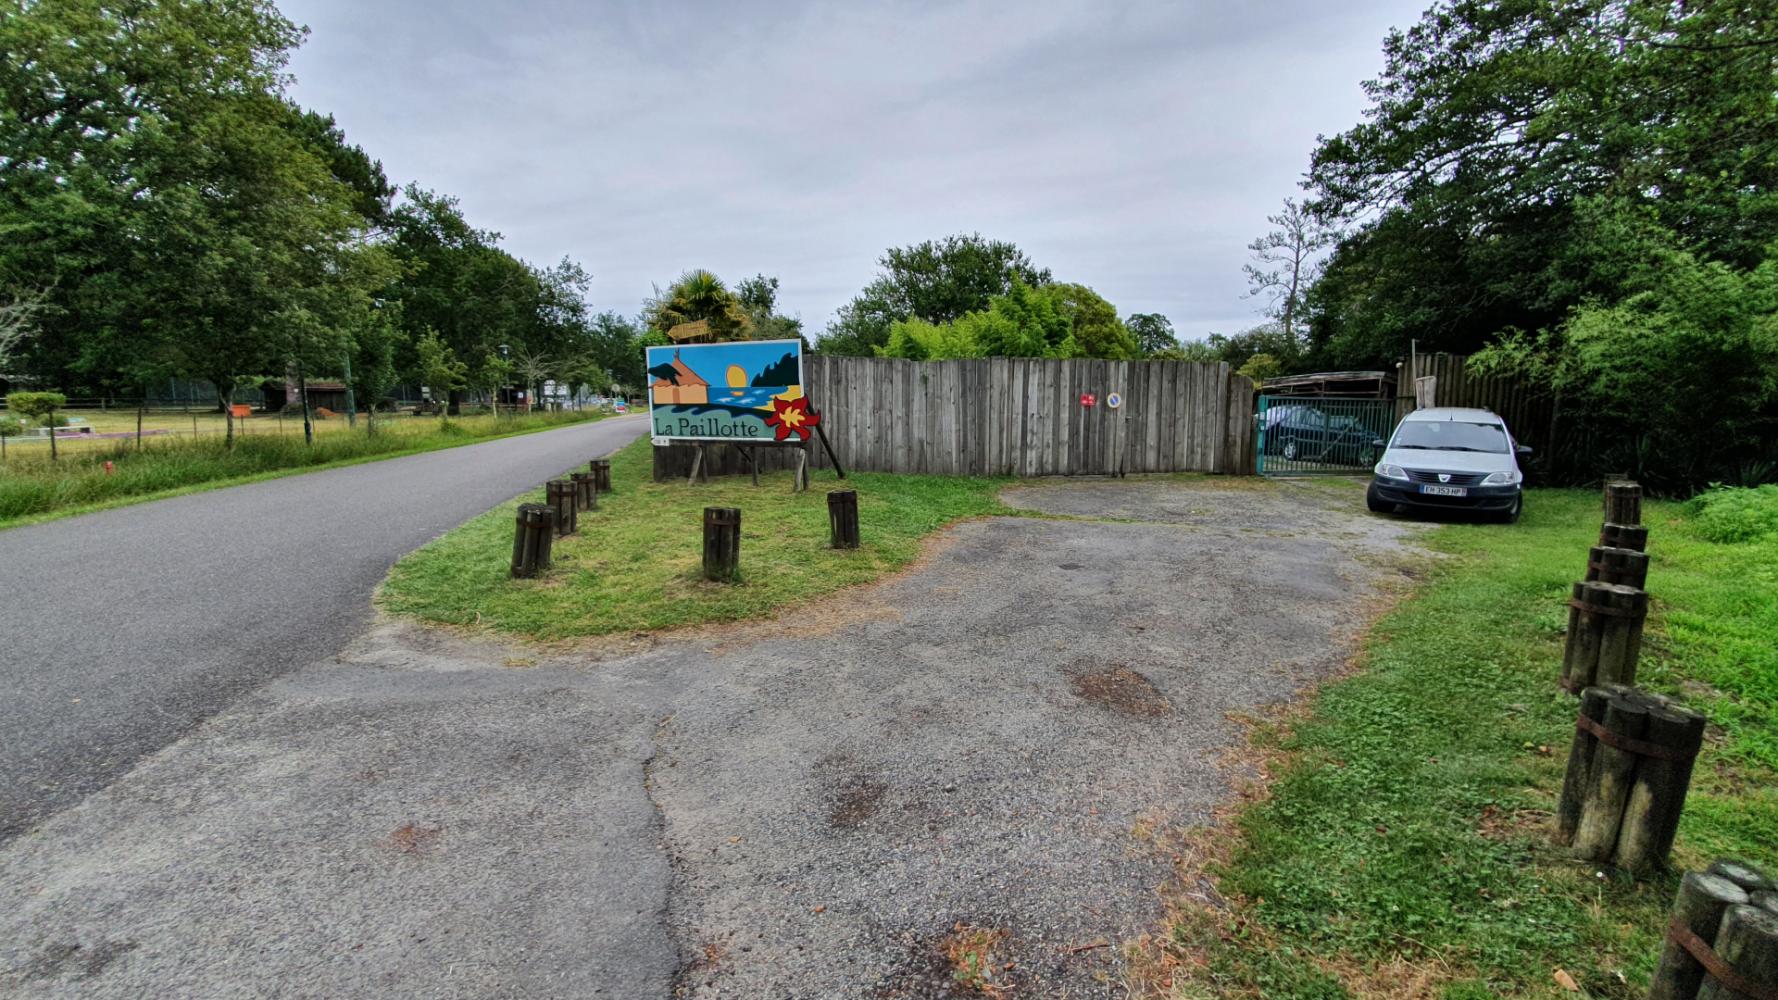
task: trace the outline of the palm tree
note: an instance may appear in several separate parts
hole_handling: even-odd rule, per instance
[[[659,293],[647,306],[651,326],[662,334],[682,323],[706,320],[716,338],[724,340],[745,339],[751,323],[737,296],[714,274],[705,269],[694,269],[684,273],[663,293]]]

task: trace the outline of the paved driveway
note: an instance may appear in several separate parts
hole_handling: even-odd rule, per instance
[[[1255,482],[1227,485],[1167,481],[1038,485],[1008,490],[1010,502],[1071,519],[994,518],[956,525],[910,573],[750,627],[675,635],[622,653],[515,648],[397,623],[381,623],[343,653],[264,687],[101,792],[0,849],[0,994],[21,996],[892,997],[958,996],[942,944],[961,925],[994,934],[1012,996],[1121,997],[1121,943],[1156,926],[1175,867],[1154,833],[1201,822],[1230,794],[1230,750],[1244,738],[1233,716],[1280,702],[1345,662],[1368,600],[1396,580],[1409,526],[1361,514],[1356,493]]]
[[[0,532],[4,588],[0,607],[0,842],[92,792],[264,681],[336,652],[368,624],[370,594],[397,558],[461,522],[587,459],[607,453],[647,431],[645,417],[612,419],[458,448],[218,490]]]

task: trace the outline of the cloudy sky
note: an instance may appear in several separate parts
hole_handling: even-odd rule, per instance
[[[1186,338],[1252,326],[1258,302],[1244,297],[1245,247],[1304,173],[1315,137],[1353,125],[1364,105],[1360,82],[1378,73],[1382,34],[1415,19],[1425,0],[1116,3],[1037,0],[1021,3],[643,3],[626,0],[281,0],[282,10],[313,33],[293,62],[296,100],[336,116],[351,138],[382,160],[391,177],[459,196],[471,223],[504,233],[508,250],[540,264],[572,255],[594,274],[593,305],[632,314],[651,291],[690,267],[707,267],[732,282],[760,271],[781,278],[781,307],[816,333],[871,278],[883,249],[964,231],[1014,241],[1059,279],[1089,284],[1124,312],[1164,312]]]

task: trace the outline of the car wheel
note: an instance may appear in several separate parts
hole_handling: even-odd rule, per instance
[[[1374,513],[1394,513],[1397,505],[1385,501],[1379,496],[1374,485],[1367,488],[1366,501],[1368,509]]]
[[[1293,461],[1297,459],[1299,453],[1296,440],[1287,440],[1282,447],[1282,454],[1285,459]]]
[[[1515,500],[1514,505],[1507,511],[1496,516],[1500,523],[1511,524],[1517,523],[1520,519],[1524,505],[1522,492]]]

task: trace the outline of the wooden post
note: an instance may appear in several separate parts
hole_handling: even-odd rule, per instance
[[[577,533],[577,506],[574,483],[568,480],[551,480],[546,485],[546,498],[555,515],[555,530],[558,537]]]
[[[1609,863],[1615,847],[1637,762],[1634,754],[1601,741],[1594,758],[1592,772],[1583,797],[1581,812],[1572,848],[1575,857],[1595,862]],[[1628,694],[1609,697],[1602,726],[1616,737],[1638,740],[1642,739],[1647,723],[1648,710]]]
[[[1436,376],[1420,376],[1415,379],[1414,386],[1417,409],[1424,409],[1433,408],[1437,405],[1436,401],[1438,380]]]
[[[576,506],[580,511],[596,510],[597,506],[597,491],[595,474],[591,472],[574,472],[569,475],[575,487]]]
[[[611,464],[609,459],[596,459],[589,462],[590,471],[594,478],[597,492],[602,493],[610,493],[614,492],[611,475]]]
[[[1604,488],[1604,522],[1626,525],[1640,525],[1640,506],[1642,495],[1642,488],[1634,481],[1606,481]]]
[[[697,484],[702,473],[705,456],[705,446],[701,443],[696,443],[692,463],[687,482],[688,486]]]
[[[793,493],[799,493],[807,491],[809,483],[808,469],[809,459],[807,446],[796,448],[797,456],[793,485]]]
[[[1615,683],[1633,685],[1635,681],[1648,605],[1646,592],[1637,588],[1606,584],[1600,585],[1604,592],[1591,595],[1596,598],[1603,595],[1609,612],[1604,615],[1599,643],[1597,667],[1592,683]]]
[[[858,496],[855,490],[829,492],[827,497],[829,510],[832,548],[841,549],[857,549],[860,545],[860,535],[858,513]]]
[[[1597,752],[1598,740],[1591,732],[1577,724],[1575,731],[1556,813],[1556,842],[1562,845],[1571,845],[1579,822],[1582,804]],[[1615,692],[1603,687],[1589,687],[1581,692],[1580,714],[1594,722],[1603,722],[1607,701]]]
[[[522,504],[517,508],[515,539],[511,571],[513,578],[533,578],[551,566],[551,551],[554,532],[554,510],[547,505],[533,504]]]
[[[1670,915],[1671,923],[1696,935],[1706,944],[1713,944],[1724,915],[1730,907],[1748,901],[1747,893],[1729,880],[1709,874],[1692,872],[1683,876]],[[1670,933],[1664,940],[1658,964],[1652,977],[1648,1000],[1693,1000],[1704,978],[1704,967]]]
[[[1730,906],[1723,916],[1712,948],[1740,983],[1724,983],[1714,974],[1706,974],[1697,994],[1698,1000],[1744,1000],[1755,995],[1752,990],[1737,987],[1743,985],[1764,990],[1764,996],[1778,995],[1778,915],[1754,906],[1742,904]]]
[[[739,554],[741,527],[741,510],[736,508],[707,507],[704,511],[703,572],[707,580],[719,582],[737,582],[739,578]]]
[[[1639,759],[1617,843],[1615,864],[1633,872],[1653,872],[1666,867],[1685,801],[1695,759],[1702,744],[1706,719],[1700,714],[1669,703],[1650,707],[1644,741],[1665,752],[1660,755],[1645,754]]]
[[[1575,693],[1589,686],[1611,683],[1630,685],[1634,683],[1647,611],[1647,593],[1637,588],[1594,581],[1574,583],[1570,604],[1570,618],[1564,653],[1561,680],[1563,688]]]
[[[1598,545],[1606,547],[1614,547],[1645,551],[1649,529],[1640,525],[1629,525],[1612,522],[1607,522],[1603,525]]]
[[[1774,881],[1762,871],[1744,862],[1733,859],[1719,859],[1708,868],[1707,873],[1725,878],[1749,892],[1772,892],[1775,888]]]
[[[1649,558],[1646,553],[1634,549],[1597,546],[1590,549],[1586,581],[1623,585],[1641,589],[1646,587]]]

